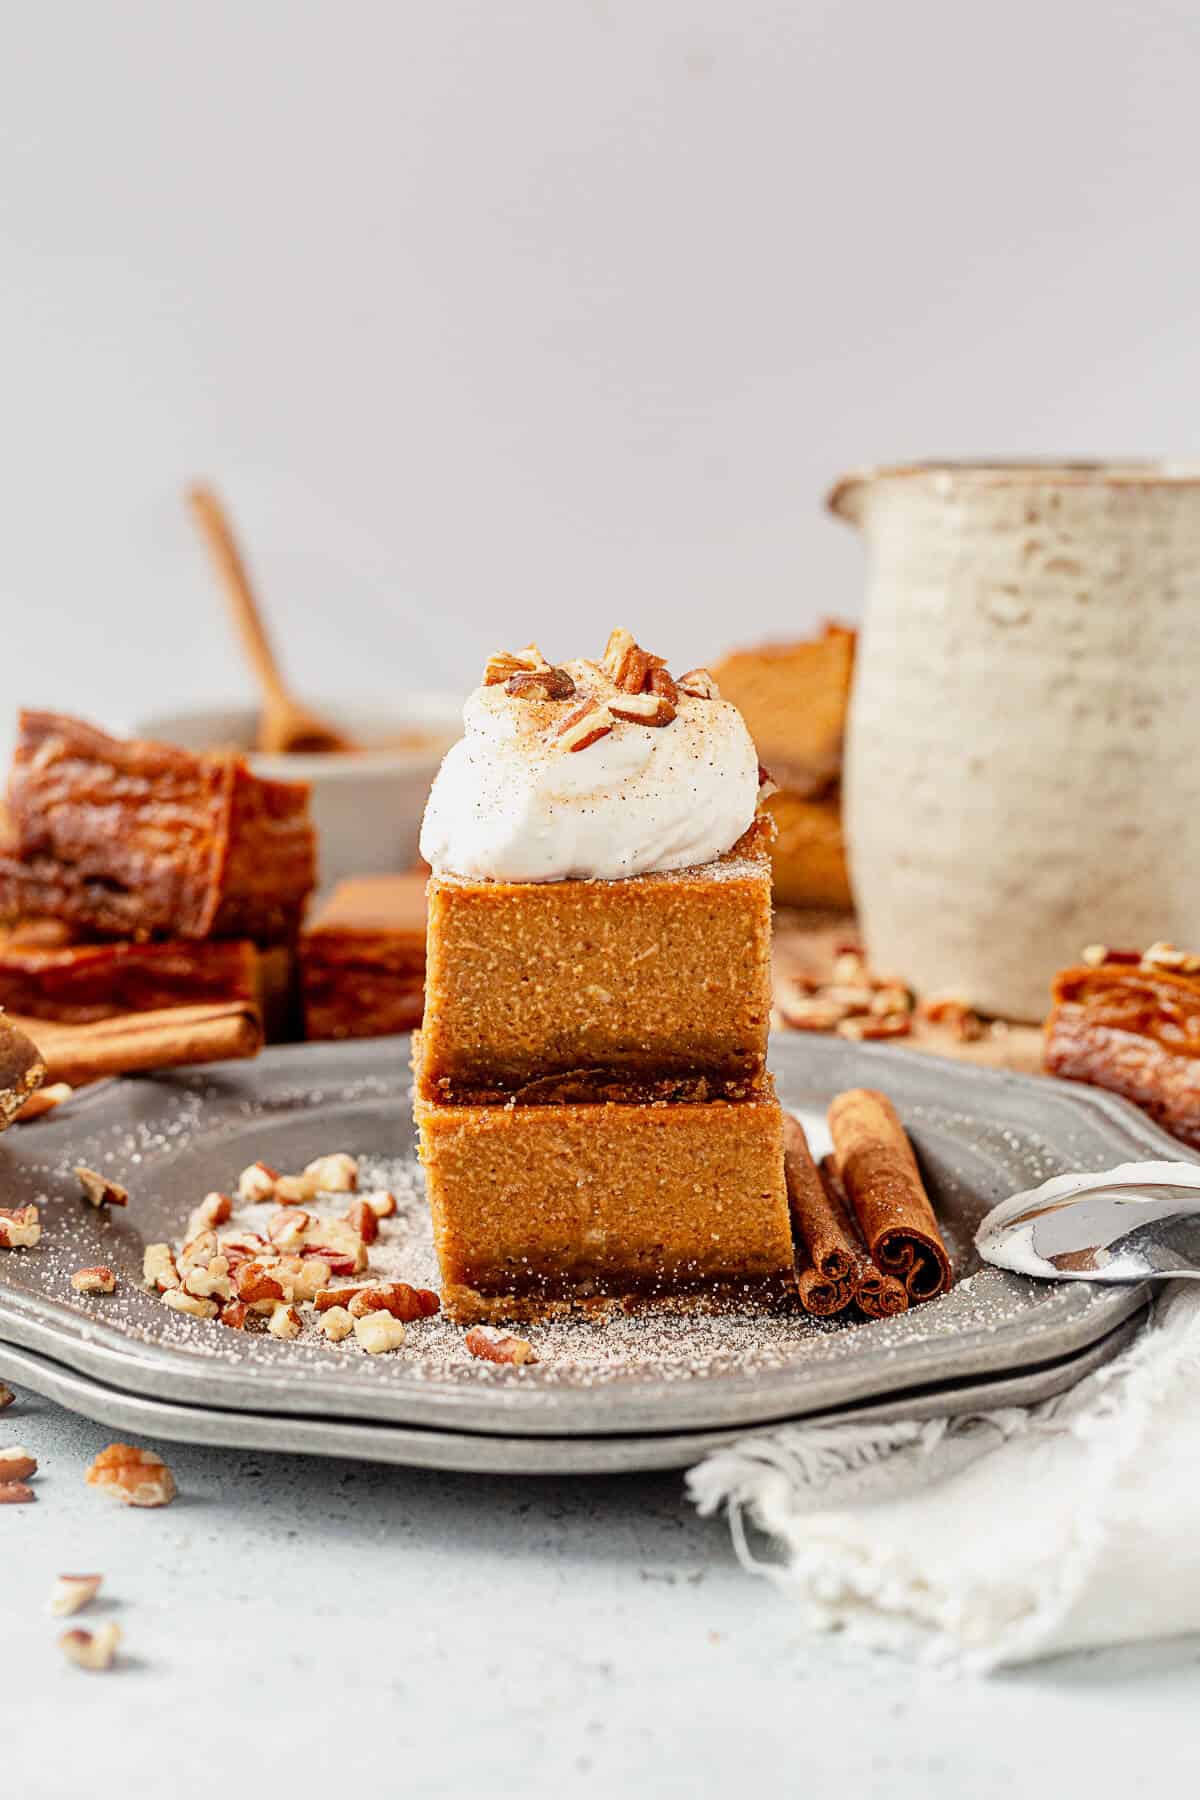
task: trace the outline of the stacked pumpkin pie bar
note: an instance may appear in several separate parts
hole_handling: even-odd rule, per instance
[[[466,709],[466,738],[449,754],[428,806],[421,847],[430,864],[425,1019],[415,1044],[416,1110],[448,1314],[459,1320],[522,1320],[678,1299],[772,1303],[794,1294],[795,1278],[783,1158],[782,1116],[766,1066],[770,930],[769,826],[757,814],[758,763],[741,719],[702,670],[675,679],[624,632],[613,632],[602,660],[551,667],[536,649],[493,658]]]

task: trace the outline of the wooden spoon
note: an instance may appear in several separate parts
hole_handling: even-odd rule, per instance
[[[186,499],[211,556],[263,701],[256,747],[266,753],[306,752],[345,752],[357,746],[295,700],[290,693],[274,653],[229,519],[214,490],[200,482],[191,486]]]

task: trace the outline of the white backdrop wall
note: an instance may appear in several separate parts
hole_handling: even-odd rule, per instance
[[[682,662],[859,607],[858,546],[820,510],[827,479],[851,462],[935,453],[1193,453],[1200,352],[1197,198],[1200,11],[1189,1],[1007,0],[1003,7],[904,0],[211,0],[0,0],[0,607],[0,704],[57,703],[118,721],[153,703],[246,691],[179,495],[188,476],[215,477],[233,505],[299,682],[326,693],[468,683],[489,646],[536,635],[557,655],[597,648],[618,619]]]

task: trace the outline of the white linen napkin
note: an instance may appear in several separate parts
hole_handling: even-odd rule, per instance
[[[726,1507],[739,1554],[748,1568],[785,1586],[810,1628],[838,1628],[863,1644],[985,1671],[1073,1650],[1200,1631],[1200,1284],[1179,1280],[1163,1289],[1150,1322],[1127,1352],[1064,1395],[1039,1405],[921,1422],[795,1426],[752,1437],[710,1456],[688,1474],[689,1493],[703,1514]],[[778,1542],[779,1559],[762,1560],[750,1549],[747,1522]]]

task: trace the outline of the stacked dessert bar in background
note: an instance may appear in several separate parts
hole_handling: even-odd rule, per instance
[[[730,652],[712,671],[723,693],[741,712],[778,791],[765,803],[778,829],[772,852],[775,895],[779,904],[849,910],[852,904],[842,824],[841,781],[843,744],[857,635],[846,627],[829,621],[816,638]]]
[[[362,1038],[405,1032],[420,1024],[422,1018],[426,943],[426,869],[402,874],[353,877],[339,883],[300,938],[299,968],[306,1037],[311,1040]]]
[[[0,1004],[28,1017],[81,1025],[122,1015],[226,999],[259,1008],[281,1026],[288,1002],[291,959],[316,867],[307,785],[262,780],[234,753],[195,754],[155,743],[118,740],[83,722],[57,714],[24,712],[9,785],[7,835],[0,852]]]
[[[698,1297],[762,1304],[793,1295],[795,1276],[783,1162],[782,1117],[766,1065],[771,904],[768,824],[758,819],[726,853],[703,865],[618,879],[476,880],[436,869],[429,882],[425,1023],[414,1045],[417,1119],[448,1315],[459,1320],[535,1320],[563,1312]],[[610,653],[603,665],[567,665],[620,718]]]

